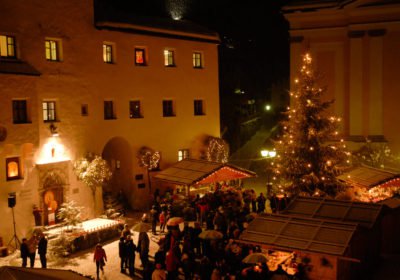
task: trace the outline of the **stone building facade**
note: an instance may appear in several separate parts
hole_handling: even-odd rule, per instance
[[[145,207],[150,194],[146,171],[139,165],[136,154],[144,146],[161,153],[160,170],[177,161],[180,156],[199,157],[199,139],[205,135],[220,136],[218,81],[218,35],[203,28],[186,22],[129,17],[129,21],[118,22],[106,13],[97,16],[96,1],[88,0],[71,0],[47,1],[40,0],[22,1],[2,0],[0,16],[0,216],[4,217],[0,232],[4,241],[12,236],[11,208],[7,207],[7,197],[15,192],[17,202],[14,210],[18,236],[24,236],[29,227],[34,225],[33,206],[43,210],[41,221],[47,224],[51,223],[49,214],[57,210],[63,202],[74,200],[85,208],[83,218],[93,217],[101,208],[88,187],[78,180],[73,170],[74,161],[89,152],[100,155],[110,164],[113,175],[106,189],[115,192],[123,192],[132,208],[140,209]]]
[[[399,72],[400,53],[398,49],[400,45],[400,3],[396,1],[374,1],[366,0],[344,1],[295,1],[290,1],[283,9],[284,14],[290,25],[290,65],[292,86],[301,62],[301,55],[306,51],[310,51],[316,63],[317,68],[324,78],[322,85],[327,85],[327,99],[335,99],[332,112],[343,119],[342,132],[354,147],[367,138],[373,142],[388,142],[392,150],[396,153],[400,153],[400,135],[398,131],[398,125],[400,118],[397,107],[398,95],[400,91]]]

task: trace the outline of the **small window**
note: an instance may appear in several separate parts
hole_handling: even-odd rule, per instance
[[[135,65],[140,66],[146,66],[146,56],[145,49],[143,48],[135,48]]]
[[[175,66],[174,55],[174,51],[170,50],[164,50],[164,65],[167,66],[172,67],[170,66]]]
[[[174,111],[174,105],[172,100],[163,100],[163,116],[166,117],[170,117],[175,116]]]
[[[193,67],[196,68],[203,68],[202,61],[202,53],[196,52],[194,52],[193,55]]]
[[[45,50],[46,60],[51,61],[60,61],[60,41],[56,40],[52,40],[48,39],[49,40],[45,40]]]
[[[28,117],[27,104],[27,100],[14,100],[12,101],[13,117],[13,123],[16,124],[28,123]]]
[[[1,35],[0,36],[0,57],[13,58],[17,57],[16,56],[15,42],[15,38],[11,36]]]
[[[81,115],[84,116],[88,116],[88,104],[82,104],[81,107]]]
[[[130,118],[142,118],[141,107],[141,102],[138,100],[134,100],[136,101],[130,101],[129,107],[130,111]]]
[[[103,44],[103,59],[104,63],[110,63],[110,64],[114,63],[113,50],[113,45],[109,44]]]
[[[55,101],[43,101],[42,105],[43,111],[43,120],[46,122],[56,121],[56,106]]]
[[[104,101],[104,119],[106,120],[110,120],[115,119],[114,108],[114,106],[113,101]]]
[[[204,110],[203,104],[203,100],[194,100],[194,115],[197,116],[205,115]]]
[[[20,179],[21,177],[20,165],[20,161],[19,157],[15,157],[11,158],[6,158],[6,179],[7,181],[11,180]]]
[[[184,159],[189,158],[189,150],[187,149],[182,149],[178,151],[178,161],[180,161]]]

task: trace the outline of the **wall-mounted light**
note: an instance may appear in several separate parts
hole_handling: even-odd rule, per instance
[[[120,169],[120,166],[121,164],[119,160],[116,160],[116,169]]]
[[[55,123],[51,123],[49,127],[50,132],[53,137],[59,136],[57,129],[59,129],[53,124]]]

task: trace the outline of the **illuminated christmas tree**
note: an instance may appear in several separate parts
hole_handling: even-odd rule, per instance
[[[326,88],[319,87],[317,82],[319,78],[313,68],[312,59],[309,54],[305,54],[299,74],[299,78],[295,80],[295,90],[290,93],[292,106],[285,112],[285,118],[280,124],[283,132],[275,142],[275,147],[277,154],[274,163],[274,179],[287,182],[285,186],[279,186],[287,192],[292,194],[305,193],[312,195],[336,195],[342,187],[341,183],[337,181],[336,177],[349,162],[350,153],[346,151],[346,147],[343,140],[339,140],[337,128],[341,119],[334,116],[329,116],[327,110],[334,101],[322,101],[321,97],[326,92]]]

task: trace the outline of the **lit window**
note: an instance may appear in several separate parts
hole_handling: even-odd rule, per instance
[[[114,62],[113,57],[113,46],[110,44],[103,44],[103,61],[106,63],[112,63]]]
[[[110,120],[115,119],[114,108],[114,106],[113,101],[104,101],[104,119],[106,120]]]
[[[134,100],[136,101],[130,101],[130,105],[129,103],[130,109],[130,118],[142,118],[141,107],[141,102],[138,100]]]
[[[203,104],[203,100],[194,100],[194,115],[197,116],[205,115],[204,110]]]
[[[164,50],[164,65],[167,66],[175,66],[174,57],[174,51],[170,50]]]
[[[0,56],[3,57],[15,58],[16,54],[15,49],[15,38],[11,36],[0,35]]]
[[[145,66],[146,64],[145,49],[141,48],[135,48],[135,65],[140,66]]]
[[[20,171],[19,157],[14,157],[12,158],[6,158],[6,177],[7,181],[12,180],[19,179],[21,178]]]
[[[200,68],[204,67],[202,65],[202,54],[198,52],[194,52],[193,55],[193,67],[196,68]]]
[[[56,106],[55,101],[45,101],[42,103],[43,113],[43,119],[45,122],[54,121],[56,120]]]
[[[189,150],[187,149],[182,149],[178,151],[178,161],[180,161],[184,159],[189,158]]]
[[[168,117],[175,116],[174,111],[174,105],[172,100],[163,100],[163,115],[164,117]]]
[[[14,100],[12,101],[13,117],[13,123],[16,124],[28,123],[27,100]]]
[[[51,61],[60,61],[60,42],[56,40],[46,40],[45,43],[45,50],[46,60]]]

